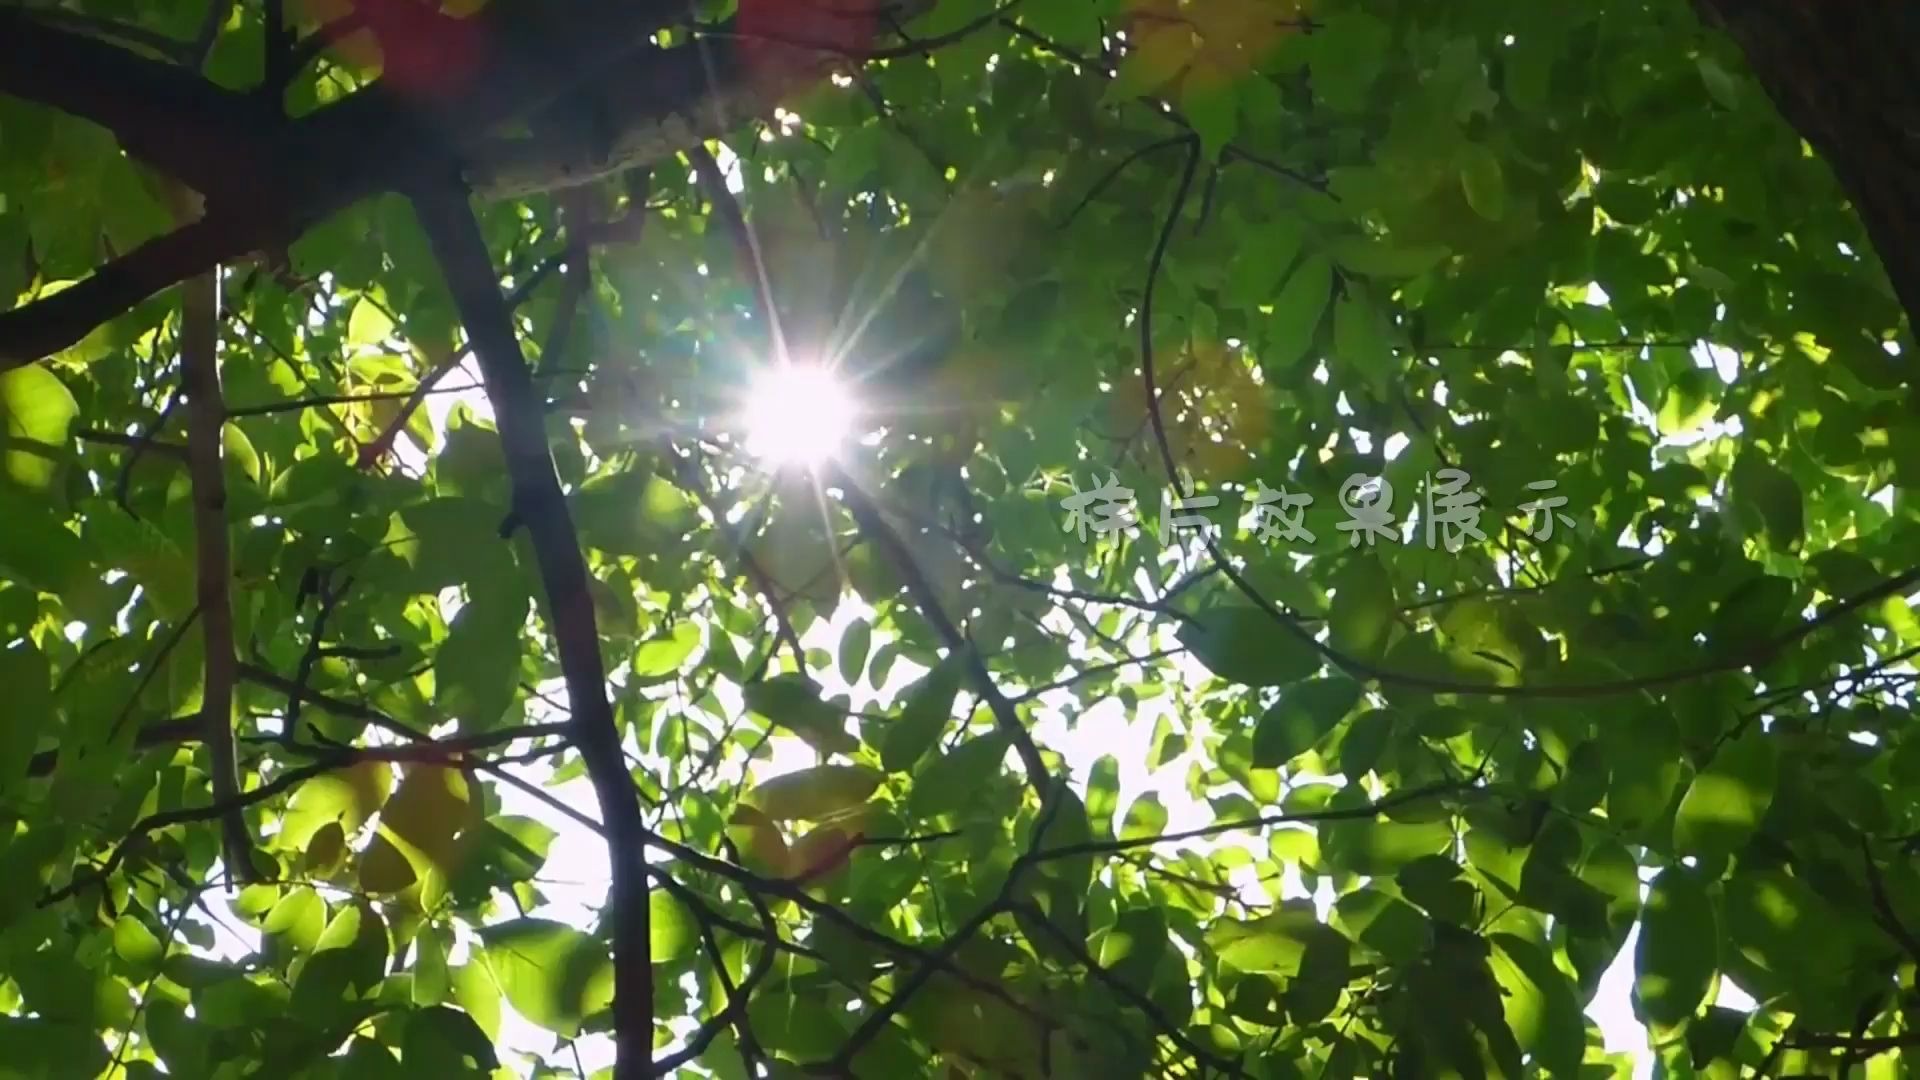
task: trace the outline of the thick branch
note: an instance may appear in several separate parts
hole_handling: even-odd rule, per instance
[[[251,180],[261,163],[252,156],[260,143],[257,127],[272,120],[244,96],[229,92],[201,78],[191,69],[159,61],[99,39],[54,28],[17,9],[0,8],[0,92],[49,106],[108,128],[129,152],[207,195]]]
[[[1913,80],[1912,57],[1920,45],[1920,9],[1908,4],[1814,3],[1801,0],[1695,0],[1707,22],[1721,26],[1742,49],[1751,69],[1782,116],[1827,162],[1855,207],[1911,324],[1920,318],[1920,85]]]
[[[785,58],[766,72],[743,60],[738,43],[710,38],[666,50],[651,43],[654,32],[689,17],[685,0],[497,0],[472,19],[445,19],[445,29],[473,47],[424,86],[389,77],[298,120],[284,120],[271,100],[223,91],[187,72],[85,35],[62,32],[15,13],[0,12],[0,91],[85,117],[111,129],[131,151],[208,194],[208,219],[150,242],[58,295],[0,314],[0,373],[69,347],[95,328],[172,284],[254,251],[284,248],[310,226],[364,197],[413,187],[458,168],[481,194],[502,198],[586,182],[662,159],[769,109],[792,81],[825,67]],[[500,138],[501,127],[525,120],[534,134],[521,140]],[[765,41],[755,58],[767,60]]]
[[[222,816],[224,855],[230,874],[244,882],[252,879],[251,842],[243,815],[235,799],[238,789],[232,725],[236,665],[230,587],[232,573],[222,443],[224,415],[217,355],[219,296],[218,270],[190,281],[185,290],[181,337],[182,381],[188,408],[188,466],[192,483],[196,554],[196,584],[204,646],[202,709],[203,738],[209,750],[211,778],[216,801],[233,807]]]
[[[154,294],[225,261],[236,260],[259,245],[255,231],[227,219],[205,218],[153,239],[96,270],[91,276],[57,293],[9,311],[0,311],[0,372],[30,364],[76,344],[103,323],[122,314]]]
[[[458,169],[488,197],[512,196],[587,182],[663,158],[767,110],[808,64],[777,63],[780,78],[764,78],[730,41],[707,39],[666,50],[651,43],[651,34],[688,16],[685,0],[497,0],[472,19],[445,21],[471,51],[425,86],[389,77],[298,120],[285,120],[266,98],[231,94],[187,72],[93,38],[54,29],[16,13],[0,12],[0,92],[58,108],[107,126],[133,152],[208,195],[207,219],[145,244],[58,295],[0,314],[0,373],[71,346],[95,328],[172,284],[254,251],[284,248],[309,227],[363,197],[416,187]],[[508,140],[497,136],[504,124],[526,120],[534,136]]]
[[[588,571],[548,446],[542,403],[525,362],[478,223],[461,195],[441,192],[416,198],[415,206],[468,331],[497,422],[517,516],[529,532],[547,602],[547,621],[558,651],[569,704],[571,738],[581,754],[606,827],[611,872],[610,903],[616,982],[614,1009],[617,1080],[650,1076],[654,1016],[644,819],[607,696]]]

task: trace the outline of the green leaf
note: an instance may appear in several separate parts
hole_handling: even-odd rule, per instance
[[[781,775],[756,786],[744,799],[774,821],[798,820],[825,821],[845,812],[861,807],[880,785],[884,774],[865,766],[855,765],[821,765]]]
[[[679,543],[697,520],[697,510],[686,494],[662,477],[639,469],[596,476],[569,498],[582,542],[587,546],[610,554],[648,556]]]
[[[654,963],[671,963],[691,955],[697,946],[699,937],[695,916],[674,896],[665,890],[656,888],[649,895],[650,956]]]
[[[1346,370],[1356,373],[1366,384],[1377,392],[1381,391],[1395,374],[1396,367],[1377,306],[1358,288],[1350,286],[1334,303],[1334,358]]]
[[[1747,986],[1773,1000],[1778,994],[1800,1014],[1842,1013],[1833,1023],[1845,1025],[1845,987],[1857,970],[1859,959],[1853,943],[1878,928],[1851,922],[1818,891],[1818,886],[1775,867],[1742,867],[1728,880],[1722,891],[1723,926],[1728,948],[1726,967]]]
[[[58,464],[66,455],[71,426],[80,408],[63,382],[44,365],[31,365],[0,373],[0,452],[0,470],[10,482],[32,491],[47,490],[56,474]]]
[[[1432,937],[1426,917],[1404,900],[1374,886],[1364,886],[1338,899],[1334,906],[1339,928],[1361,944],[1377,952],[1393,963],[1412,963],[1429,947]]]
[[[790,988],[782,992],[763,993],[755,996],[748,1006],[748,1015],[755,1038],[769,1050],[777,1051],[794,1060],[804,1061],[822,1058],[834,1053],[846,1036],[846,1011],[831,1007],[822,995],[795,992]]]
[[[1314,254],[1308,256],[1290,276],[1274,301],[1266,347],[1261,356],[1263,367],[1270,373],[1287,373],[1306,355],[1315,338],[1326,311],[1332,291],[1333,267],[1325,255]]]
[[[1668,385],[1657,416],[1658,429],[1664,435],[1675,435],[1692,431],[1713,417],[1717,402],[1716,394],[1719,389],[1717,381],[1711,373],[1698,368],[1690,367],[1678,373]]]
[[[1732,493],[1737,504],[1752,511],[1762,523],[1770,546],[1777,552],[1789,552],[1799,545],[1805,534],[1805,500],[1799,484],[1785,471],[1757,456],[1747,455],[1736,461],[1731,475]]]
[[[1389,875],[1425,856],[1452,849],[1455,839],[1452,821],[1443,818],[1438,820],[1407,822],[1372,820],[1354,820],[1330,822],[1322,827],[1321,842],[1324,863],[1332,868],[1370,876]]]
[[[460,721],[464,732],[483,732],[498,724],[518,693],[520,682],[520,664],[528,606],[525,597],[488,590],[473,597],[454,618],[446,638],[434,656],[435,707]]]
[[[510,578],[516,572],[508,547],[495,539],[504,512],[492,504],[477,498],[451,497],[428,500],[400,509],[389,529],[390,551],[405,569],[397,575],[394,585],[417,593],[435,593],[449,586],[464,585],[482,588]]]
[[[1379,558],[1371,553],[1352,558],[1342,565],[1333,580],[1334,595],[1328,611],[1328,626],[1331,644],[1345,654],[1365,659],[1376,659],[1385,654],[1395,623],[1398,605],[1392,581]]]
[[[1345,10],[1331,15],[1309,38],[1313,93],[1338,113],[1358,112],[1366,103],[1370,90],[1379,77],[1392,41],[1392,28],[1374,15]]]
[[[962,662],[958,656],[950,656],[932,669],[909,691],[899,716],[886,727],[882,740],[882,765],[888,772],[909,772],[936,743],[950,721],[963,676]]]
[[[311,887],[302,886],[291,889],[276,903],[263,922],[262,928],[266,933],[277,936],[299,952],[310,952],[315,949],[326,925],[327,909],[325,902]]]
[[[1133,50],[1123,59],[1102,100],[1104,104],[1121,104],[1153,94],[1169,84],[1178,74],[1180,65],[1176,62],[1170,62],[1163,50],[1154,48],[1150,39],[1147,47]]]
[[[1652,880],[1641,910],[1640,934],[1635,955],[1636,978],[1634,996],[1637,1016],[1658,1029],[1674,1028],[1690,1018],[1704,998],[1717,967],[1718,932],[1712,901],[1698,874],[1682,867],[1669,867]]]
[[[501,1016],[500,1003],[502,992],[488,964],[483,958],[477,956],[472,961],[455,967],[451,971],[454,1002],[470,1016],[490,1039],[497,1039]]]
[[[45,502],[0,485],[0,520],[7,524],[0,531],[0,574],[43,592],[62,594],[75,587],[86,577],[90,551],[76,536],[62,525],[62,521]]]
[[[362,860],[361,886],[369,892],[395,892],[433,872],[443,884],[453,873],[462,847],[456,840],[469,824],[472,813],[471,792],[465,776],[459,770],[436,765],[420,764],[409,766],[398,789],[381,810],[378,833]]]
[[[401,1039],[402,1056],[409,1074],[447,1076],[482,1075],[498,1066],[499,1061],[491,1040],[470,1015],[444,1006],[435,1006],[418,1010],[408,1015]]]
[[[1506,185],[1499,157],[1483,143],[1473,142],[1464,145],[1460,153],[1458,166],[1462,188],[1469,206],[1481,217],[1492,222],[1500,221],[1506,214]]]
[[[1097,959],[1115,976],[1143,991],[1151,985],[1153,974],[1167,950],[1169,941],[1166,913],[1158,908],[1130,908],[1119,913],[1114,924],[1101,936]]]
[[[1680,733],[1669,710],[1646,706],[1628,708],[1599,730],[1610,768],[1607,815],[1624,830],[1636,830],[1655,825],[1672,806],[1674,793],[1682,778]]]
[[[1489,938],[1494,947],[1490,968],[1501,988],[1505,1021],[1520,1049],[1530,1055],[1535,1063],[1554,1076],[1578,1076],[1586,1047],[1585,1019],[1579,1002],[1568,980],[1539,946],[1511,933],[1495,933]]]
[[[847,627],[840,640],[837,651],[837,664],[842,679],[850,685],[857,685],[864,673],[872,642],[871,624],[864,620],[856,620]]]
[[[1159,836],[1167,830],[1168,813],[1156,794],[1146,793],[1136,799],[1127,812],[1120,831],[1120,839],[1127,840]]]
[[[1299,974],[1311,950],[1332,951],[1344,956],[1349,943],[1338,931],[1320,922],[1309,907],[1287,905],[1272,914],[1253,920],[1219,919],[1206,929],[1205,940],[1222,962],[1244,972],[1293,976]]]
[[[1075,0],[1044,0],[1023,6],[1020,15],[1022,24],[1058,43],[1075,49],[1097,45],[1101,30],[1097,7]]]
[[[1277,768],[1287,764],[1300,754],[1312,748],[1360,702],[1361,690],[1358,684],[1347,678],[1337,676],[1310,680],[1287,688],[1276,702],[1259,719],[1253,735],[1253,765],[1262,768]]]
[[[915,771],[908,803],[919,816],[930,817],[953,813],[965,808],[987,809],[982,798],[992,781],[1002,776],[1010,742],[1005,733],[997,730],[966,740],[951,751],[925,761]]]
[[[632,662],[633,673],[637,678],[652,679],[670,675],[678,671],[699,645],[701,637],[701,629],[699,623],[689,620],[676,622],[668,634],[643,643],[639,646]]]
[[[1356,783],[1378,764],[1399,727],[1399,714],[1391,709],[1374,709],[1360,713],[1348,725],[1338,747],[1338,762],[1341,772]]]
[[[1255,686],[1278,686],[1296,682],[1320,670],[1321,656],[1295,634],[1280,627],[1263,610],[1249,605],[1210,608],[1182,626],[1177,638],[1210,672],[1228,681]]]
[[[1299,222],[1291,219],[1282,219],[1264,224],[1249,242],[1242,258],[1236,260],[1222,292],[1223,305],[1229,307],[1249,307],[1270,301],[1300,252],[1305,238]]]
[[[1756,724],[1720,747],[1702,771],[1696,775],[1679,804],[1674,823],[1674,847],[1678,854],[1698,856],[1711,864],[1741,850],[1757,828],[1773,799],[1778,770],[1776,745]]]
[[[817,686],[798,673],[786,673],[767,680],[748,684],[743,691],[748,708],[792,732],[823,753],[839,752],[848,753],[858,748],[859,741],[845,731],[843,710],[822,700]]]
[[[576,929],[557,922],[534,918],[522,918],[480,929],[485,961],[513,1009],[531,1023],[567,1038],[577,1034],[584,1019],[607,1007],[613,1000],[614,972],[610,950],[602,943]]]
[[[127,966],[128,974],[136,980],[150,978],[160,967],[165,955],[165,947],[156,935],[142,922],[128,914],[121,914],[113,924],[113,945],[115,953]]]
[[[1742,94],[1739,81],[1711,56],[1700,55],[1695,62],[1703,84],[1714,101],[1730,111],[1740,108]]]
[[[1183,85],[1180,104],[1183,112],[1201,141],[1202,152],[1209,160],[1217,158],[1226,145],[1232,142],[1238,130],[1238,100],[1231,81],[1204,79],[1188,79]]]
[[[23,641],[0,649],[0,685],[6,688],[4,703],[0,703],[0,796],[10,796],[26,777],[41,736],[55,720],[51,668],[45,656],[29,642]]]
[[[453,942],[452,933],[447,929],[431,923],[420,928],[415,938],[416,959],[413,966],[412,999],[416,1005],[430,1006],[442,1004],[452,995],[452,977],[448,962]]]
[[[347,341],[349,345],[364,347],[376,346],[388,340],[395,332],[395,325],[379,303],[369,296],[363,296],[355,304],[349,318],[347,330]]]

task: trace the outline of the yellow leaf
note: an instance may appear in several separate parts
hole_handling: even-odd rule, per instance
[[[472,810],[467,780],[459,770],[436,765],[410,765],[399,788],[381,811],[378,833],[362,860],[362,884],[370,891],[396,891],[415,880],[425,879],[429,872],[437,872],[443,880],[450,875],[462,845],[458,842]],[[409,871],[404,881],[386,848],[399,855]],[[367,881],[369,873],[374,874],[374,884]]]
[[[75,399],[58,377],[42,365],[31,365],[0,374],[0,452],[0,472],[17,484],[36,491],[46,489],[53,481],[55,470],[68,439],[70,426],[79,409]]]
[[[736,807],[729,820],[728,836],[740,851],[743,863],[751,870],[772,877],[786,877],[789,870],[789,849],[785,836],[771,818],[755,806],[742,804]]]
[[[746,801],[757,807],[770,819],[777,821],[798,819],[821,821],[863,804],[879,786],[883,775],[870,767],[855,765],[822,765],[782,775],[757,786],[747,797]]]
[[[277,840],[284,846],[304,850],[323,826],[335,822],[345,835],[353,833],[379,808],[391,789],[392,769],[386,762],[363,761],[346,768],[324,774],[306,782],[297,789]]]
[[[862,834],[860,830],[846,823],[821,825],[810,831],[793,845],[789,857],[789,875],[800,884],[815,885],[836,877],[846,870],[851,854]]]

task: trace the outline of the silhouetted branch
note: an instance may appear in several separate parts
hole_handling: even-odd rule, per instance
[[[230,588],[232,575],[224,463],[222,459],[224,415],[218,358],[219,272],[217,268],[187,283],[181,325],[181,391],[187,400],[188,466],[191,478],[195,544],[196,592],[203,638],[202,737],[209,750],[211,780],[216,802],[232,808],[222,816],[223,855],[232,876],[244,883],[252,878],[252,841],[237,801],[238,785],[232,726],[236,661]]]
[[[865,538],[874,545],[900,576],[909,594],[951,654],[960,657],[975,691],[993,714],[1000,729],[1007,735],[1023,763],[1030,785],[1044,798],[1053,785],[1052,774],[1014,704],[1001,692],[973,644],[945,612],[938,595],[895,530],[885,520],[878,507],[850,475],[836,466],[827,480],[841,491],[841,498]]]
[[[640,1077],[650,1070],[654,1014],[647,878],[641,810],[608,697],[587,567],[549,448],[542,405],[514,332],[512,319],[477,222],[462,192],[440,191],[415,197],[414,204],[467,330],[494,411],[516,513],[529,534],[547,603],[547,622],[558,652],[570,710],[568,726],[596,795],[607,832],[611,878],[609,899],[616,981],[614,1012],[617,1078]]]

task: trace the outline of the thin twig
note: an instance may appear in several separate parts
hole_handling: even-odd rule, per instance
[[[328,571],[316,568],[307,571],[316,578],[314,590],[318,596],[307,645],[296,669],[293,689],[289,690],[281,734],[282,739],[290,742],[298,738],[298,722],[305,691],[320,660],[328,621],[351,587],[353,580],[350,576],[336,586],[330,581]]]
[[[81,441],[108,446],[117,446],[131,449],[135,452],[126,457],[127,463],[136,460],[141,453],[150,451],[160,456],[184,463],[188,457],[187,447],[180,443],[156,441],[145,435],[129,435],[117,432],[95,429],[89,429],[76,432],[76,437]],[[123,473],[127,470],[123,462]],[[123,510],[125,505],[122,499]]]
[[[95,431],[83,432],[81,438],[105,444],[117,443],[131,447],[132,451],[123,460],[115,482],[115,501],[122,511],[137,518],[137,514],[130,506],[130,492],[133,471],[144,453],[150,451],[174,457],[183,462],[186,458],[185,447],[159,441],[158,437],[164,430],[173,412],[181,400],[181,387],[176,386],[156,418],[141,435],[122,442],[116,433]]]
[[[461,366],[473,352],[474,342],[470,330],[468,341],[457,350],[439,358],[429,370],[406,395],[404,403],[381,431],[360,449],[357,466],[362,469],[369,469],[380,463],[391,451],[400,433],[404,430],[427,397],[435,393],[439,381]],[[511,292],[505,302],[508,312],[515,310],[564,262],[565,252],[541,260]]]
[[[437,741],[427,740],[410,746],[315,749],[316,761],[281,772],[262,786],[202,805],[154,812],[136,822],[99,866],[87,875],[77,875],[66,885],[45,893],[37,903],[41,908],[65,900],[92,886],[105,883],[131,853],[135,845],[149,833],[172,826],[223,819],[292,790],[307,780],[366,761],[424,762],[455,767],[479,767],[483,762],[464,756],[475,751],[524,738],[566,734],[562,725],[536,725]]]
[[[833,465],[828,480],[841,491],[841,498],[862,533],[894,567],[917,606],[952,655],[961,657],[975,692],[985,702],[1020,757],[1032,787],[1044,797],[1053,785],[1052,773],[1013,704],[998,687],[977,650],[946,613],[938,595],[912,555],[869,496],[845,470]]]

